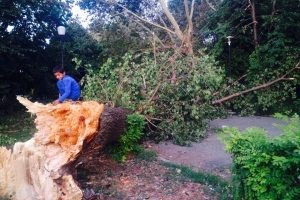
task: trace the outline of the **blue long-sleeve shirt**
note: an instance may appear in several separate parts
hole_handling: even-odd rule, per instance
[[[78,99],[80,96],[80,88],[78,83],[71,77],[67,75],[65,75],[62,79],[57,82],[57,86],[59,91],[59,93],[61,96],[59,97],[59,101],[62,102],[66,99],[78,100]]]

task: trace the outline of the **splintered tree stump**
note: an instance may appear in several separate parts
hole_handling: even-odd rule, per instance
[[[99,150],[109,143],[118,140],[121,135],[126,130],[126,116],[132,112],[122,108],[118,108],[104,107],[104,105],[91,101],[71,103],[67,102],[54,106],[50,104],[45,105],[37,102],[33,103],[26,99],[21,97],[16,98],[32,113],[37,115],[35,120],[37,131],[32,139],[23,143],[16,143],[11,151],[4,147],[0,147],[0,197],[21,200],[25,199],[32,200],[38,199],[45,200],[78,200],[83,198],[83,191],[77,183],[73,176],[74,174],[76,179],[76,167],[88,162],[88,158],[93,158]]]

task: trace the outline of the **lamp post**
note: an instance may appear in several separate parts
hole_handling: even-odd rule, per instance
[[[64,26],[58,26],[57,29],[59,37],[60,35],[61,41],[61,51],[62,63],[62,67],[64,67],[63,56],[63,51],[64,41],[64,37],[66,30]]]
[[[231,38],[232,40],[233,36],[229,36],[225,37],[228,39],[227,43],[228,41],[229,51],[228,63],[229,67],[229,76],[231,76],[231,51],[230,47],[231,43]]]

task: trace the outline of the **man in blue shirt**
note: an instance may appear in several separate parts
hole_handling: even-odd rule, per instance
[[[78,83],[71,77],[67,75],[63,67],[59,66],[58,66],[53,69],[53,72],[55,76],[58,80],[57,85],[59,92],[59,98],[53,102],[53,105],[56,105],[63,102],[63,101],[67,99],[71,99],[74,101],[78,100],[80,96],[80,88]]]

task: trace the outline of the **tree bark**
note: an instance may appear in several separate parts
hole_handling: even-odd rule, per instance
[[[108,144],[117,141],[124,132],[127,126],[126,119],[127,115],[131,114],[132,112],[123,108],[109,107],[105,107],[101,115],[99,120],[99,124],[98,133],[93,137],[91,141],[84,143],[82,150],[72,164],[68,165],[65,170],[72,174],[76,179],[77,172],[76,168],[80,165],[84,165],[88,163],[89,158],[95,157],[102,148]]]
[[[257,28],[257,22],[256,18],[255,5],[255,1],[253,0],[251,1],[249,1],[251,6],[251,12],[253,27],[253,31],[254,45],[256,51],[258,47],[258,43]]]

